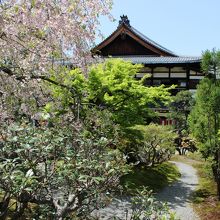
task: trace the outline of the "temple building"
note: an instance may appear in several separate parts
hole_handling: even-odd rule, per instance
[[[146,74],[150,74],[150,76],[146,82],[146,85],[151,86],[157,86],[163,84],[166,86],[175,85],[177,86],[172,92],[173,95],[182,90],[189,90],[195,93],[196,87],[200,80],[204,77],[200,69],[201,57],[179,56],[171,51],[160,45],[147,37],[131,26],[127,16],[121,16],[121,19],[117,28],[112,34],[99,44],[93,49],[93,53],[100,55],[105,58],[109,57],[116,58],[121,58],[130,61],[135,64],[141,64],[145,67],[136,75],[137,80],[141,78]],[[164,109],[158,109],[161,115],[163,121],[162,113],[163,115]],[[165,121],[161,123],[166,124],[169,122]],[[164,115],[164,121],[166,118]]]

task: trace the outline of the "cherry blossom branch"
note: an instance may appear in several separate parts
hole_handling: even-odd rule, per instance
[[[51,78],[48,77],[43,75],[32,75],[31,74],[30,79],[36,79],[36,80],[38,79],[49,82],[50,83],[67,89],[76,97],[78,97],[76,90],[72,87],[70,87],[68,86],[51,79]],[[3,66],[0,66],[0,71],[4,72],[5,73],[10,76],[14,76],[16,80],[20,81],[22,82],[27,80],[27,77],[23,76],[19,76],[14,73],[11,69]]]

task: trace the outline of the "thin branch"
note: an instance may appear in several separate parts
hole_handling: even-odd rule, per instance
[[[65,88],[71,92],[74,96],[74,97],[78,97],[76,90],[72,87],[70,87],[54,80],[53,80],[47,76],[43,75],[32,75],[31,74],[30,79],[40,79],[47,82],[51,83],[51,84],[59,86]],[[4,66],[0,66],[0,71],[4,72],[5,73],[10,76],[15,76],[15,79],[22,82],[27,80],[27,77],[23,76],[16,76],[16,72],[15,74],[10,68]]]

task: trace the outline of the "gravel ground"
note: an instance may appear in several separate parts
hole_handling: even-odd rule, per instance
[[[124,198],[120,198],[114,199],[110,205],[104,208],[97,211],[94,211],[92,215],[97,218],[103,220],[113,220],[115,216],[116,217],[119,218],[122,220],[124,220],[129,219],[129,218],[131,214],[131,205],[130,198],[128,197],[122,197]]]
[[[191,166],[183,163],[177,162],[171,162],[173,163],[177,166],[181,174],[181,178],[176,182],[170,186],[166,187],[163,191],[156,196],[157,199],[164,202],[167,202],[169,207],[172,209],[181,220],[199,220],[199,218],[195,213],[192,208],[190,202],[190,194],[195,190],[198,183],[198,178],[196,172],[196,170]]]
[[[173,184],[167,187],[160,193],[156,195],[156,199],[163,202],[167,202],[167,203],[171,210],[175,212],[177,216],[181,220],[199,220],[199,217],[195,213],[192,208],[190,204],[190,195],[195,189],[198,183],[198,179],[197,177],[196,170],[191,166],[183,163],[177,162],[172,162],[177,166],[181,174],[181,178]],[[130,198],[128,197],[126,198],[116,199],[107,207],[103,209],[94,212],[93,215],[98,217],[103,220],[112,220],[114,215],[123,220],[130,216]]]

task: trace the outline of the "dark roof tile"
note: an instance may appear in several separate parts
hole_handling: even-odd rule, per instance
[[[183,57],[185,56],[179,57],[161,57],[143,56],[115,56],[109,58],[122,58],[123,60],[130,61],[135,64],[177,64],[194,63],[200,63],[201,61],[201,57]]]

